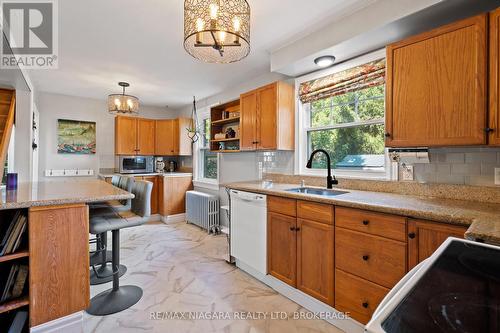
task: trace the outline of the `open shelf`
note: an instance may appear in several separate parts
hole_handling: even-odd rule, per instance
[[[8,301],[4,303],[0,304],[0,313],[8,312],[27,305],[29,304],[29,299],[28,295],[27,295]]]
[[[215,139],[210,141],[213,142],[223,142],[234,141],[238,141],[241,139],[237,138],[227,138],[225,139]]]
[[[14,253],[5,255],[4,256],[0,256],[0,263],[9,261],[21,258],[28,257],[29,255],[29,254],[28,250],[21,250]]]
[[[212,126],[217,125],[222,125],[232,123],[239,123],[240,119],[240,117],[231,117],[233,118],[229,118],[218,120],[212,121]]]

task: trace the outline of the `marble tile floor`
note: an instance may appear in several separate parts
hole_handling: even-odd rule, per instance
[[[227,249],[225,236],[209,236],[199,228],[185,223],[164,224],[160,223],[151,223],[138,227],[121,230],[121,262],[128,267],[128,271],[120,280],[122,285],[133,284],[143,288],[144,294],[141,300],[131,308],[116,314],[102,317],[84,315],[84,333],[139,332],[232,332],[287,332],[343,332],[325,321],[313,319],[264,319],[257,313],[285,312],[291,317],[293,313],[303,313],[308,311],[224,260]],[[200,319],[160,318],[169,312],[195,312],[203,314],[223,313],[228,312],[232,318],[223,318],[214,320]],[[111,283],[90,287],[92,296],[111,287]],[[257,318],[234,318],[235,312],[244,314],[251,313]]]

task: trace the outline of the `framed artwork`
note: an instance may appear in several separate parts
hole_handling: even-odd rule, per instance
[[[96,122],[81,121],[62,119],[58,119],[57,131],[58,141],[58,154],[96,154]]]

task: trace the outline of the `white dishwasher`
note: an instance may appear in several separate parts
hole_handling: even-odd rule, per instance
[[[236,260],[238,266],[243,269],[247,266],[261,274],[265,275],[267,270],[267,260],[266,256],[267,242],[267,210],[266,195],[259,194],[235,190],[230,190],[231,202],[231,207],[230,248],[231,254]],[[248,273],[253,274],[249,270]]]

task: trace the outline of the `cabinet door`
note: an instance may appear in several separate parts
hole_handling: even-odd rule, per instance
[[[489,128],[489,145],[500,145],[500,8],[490,13],[490,41],[489,50],[490,52],[489,57],[490,61],[489,74]]]
[[[270,212],[268,212],[268,273],[290,285],[291,286],[296,287],[296,230],[296,218]]]
[[[274,83],[259,90],[258,95],[258,106],[257,111],[258,115],[257,126],[257,149],[276,149],[277,147],[277,85]]]
[[[302,291],[327,304],[334,306],[334,226],[302,219],[297,219],[297,288]]]
[[[385,145],[396,147],[426,146],[477,145],[486,143],[485,129],[487,104],[486,99],[487,36],[486,29],[487,15],[481,15],[450,24],[387,46],[386,121],[387,140]]]
[[[256,150],[257,124],[257,104],[258,96],[257,92],[252,92],[245,94],[241,95],[240,100],[240,150]]]
[[[137,152],[137,118],[126,117],[120,116],[115,117],[115,154],[120,155],[135,155]]]
[[[180,143],[180,130],[179,125],[180,127],[179,119],[173,119],[172,121],[171,119],[172,125],[172,145],[173,155],[177,156],[179,155]]]
[[[88,206],[84,204],[74,204],[61,206],[39,207],[32,207],[29,211],[29,298],[30,326],[36,326],[86,309],[89,305],[90,294],[89,267],[89,225]]]
[[[155,154],[161,156],[168,156],[174,154],[173,141],[173,137],[174,133],[173,124],[172,120],[157,120],[155,125],[156,129],[155,134],[156,138],[155,147]]]
[[[453,237],[464,238],[464,234],[468,227],[449,225],[421,220],[409,219],[408,222],[408,268],[409,270],[430,256],[448,237]]]
[[[158,214],[159,210],[159,206],[158,201],[159,197],[158,195],[159,191],[158,180],[156,176],[146,176],[148,177],[143,177],[143,180],[152,182],[153,183],[153,187],[151,195],[151,214]]]
[[[155,155],[155,120],[137,118],[137,122],[138,133],[137,135],[138,155]]]

